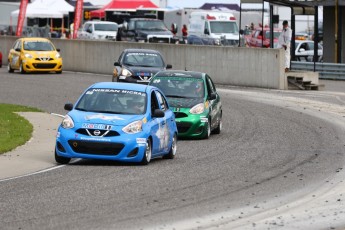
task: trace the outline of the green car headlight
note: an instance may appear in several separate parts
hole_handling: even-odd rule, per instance
[[[191,108],[189,112],[192,114],[200,114],[204,112],[205,110],[204,103],[200,103]]]

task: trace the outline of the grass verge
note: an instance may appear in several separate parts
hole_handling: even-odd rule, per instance
[[[8,104],[0,104],[0,154],[10,151],[17,147],[24,144],[31,138],[33,130],[31,123],[19,115],[14,112],[43,112],[40,110],[35,108],[24,106]]]

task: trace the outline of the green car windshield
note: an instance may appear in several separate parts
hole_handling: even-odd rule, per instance
[[[205,96],[205,90],[204,83],[203,79],[199,78],[185,77],[167,77],[164,76],[160,77],[155,77],[151,83],[150,84],[150,85],[155,86],[162,90],[164,94],[168,97],[185,98],[204,98]]]

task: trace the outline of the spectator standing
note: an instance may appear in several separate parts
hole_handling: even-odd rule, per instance
[[[285,72],[288,72],[290,68],[290,57],[291,59],[290,52],[290,47],[291,43],[292,31],[289,27],[288,25],[288,21],[284,20],[283,23],[283,29],[278,39],[278,43],[277,48],[284,48],[285,52]]]
[[[188,30],[186,24],[184,24],[182,28],[182,35],[183,37],[187,37],[188,35]]]

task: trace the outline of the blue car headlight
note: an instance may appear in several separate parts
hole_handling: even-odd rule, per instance
[[[191,108],[189,112],[192,114],[200,114],[204,112],[205,110],[205,108],[204,103],[200,103]]]
[[[61,124],[62,127],[66,129],[70,129],[74,127],[74,122],[72,118],[70,116],[66,115]]]
[[[122,131],[128,134],[134,134],[142,131],[143,122],[140,119],[139,121],[135,121],[129,124],[122,129]]]

